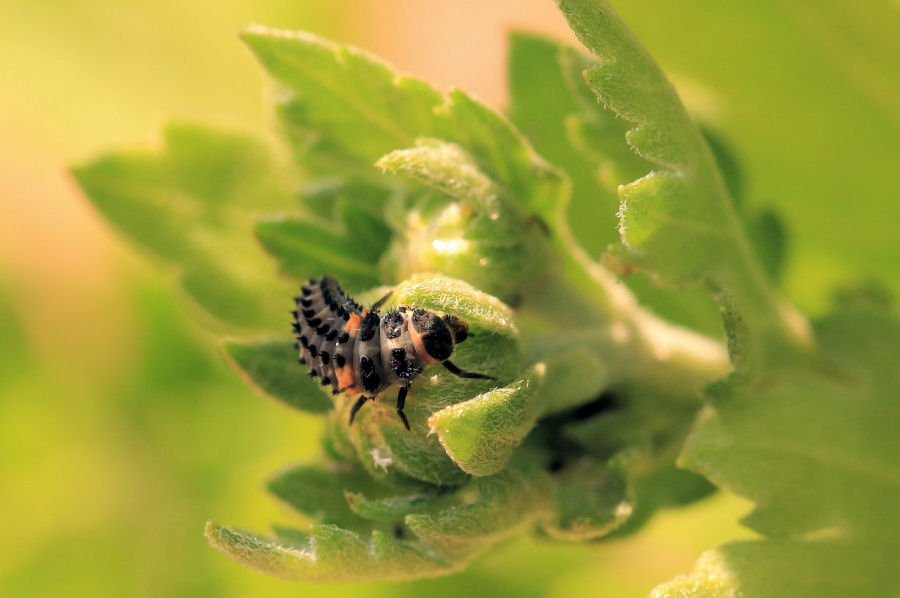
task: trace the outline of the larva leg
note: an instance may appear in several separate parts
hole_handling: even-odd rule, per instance
[[[410,388],[406,386],[402,386],[399,391],[396,404],[397,412],[399,416],[403,422],[407,430],[410,430],[410,426],[406,415],[403,410],[405,406],[405,400],[409,389]]]
[[[392,295],[394,291],[390,291],[378,300],[372,305],[371,310],[374,311],[378,310]]]
[[[349,421],[349,425],[352,425],[356,414],[363,405],[370,398],[365,396],[360,396],[356,402],[351,409]]]
[[[441,363],[448,371],[461,378],[477,379],[498,380],[494,377],[489,375],[465,371],[460,369],[448,360]]]

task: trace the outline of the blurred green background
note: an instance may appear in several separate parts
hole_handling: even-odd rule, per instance
[[[218,360],[214,339],[198,327],[169,274],[114,235],[78,192],[65,167],[111,147],[149,140],[167,116],[252,131],[270,130],[263,76],[234,33],[249,22],[304,29],[361,46],[444,88],[460,85],[498,107],[504,105],[505,32],[517,26],[573,40],[551,0],[337,0],[326,3],[309,0],[226,1],[49,0],[40,2],[0,1],[0,399],[0,596],[340,596],[364,591],[370,596],[457,595],[469,586],[500,595],[535,596],[591,595],[644,596],[654,585],[690,568],[702,549],[745,534],[735,521],[750,504],[721,495],[685,509],[662,514],[633,539],[586,546],[543,544],[523,538],[497,546],[466,572],[439,580],[400,584],[311,586],[272,580],[240,567],[207,546],[201,529],[208,518],[262,530],[272,521],[291,520],[261,488],[274,470],[317,453],[318,420],[256,397]],[[822,313],[835,286],[874,277],[900,293],[900,175],[900,2],[889,0],[801,3],[788,0],[730,4],[715,0],[622,0],[614,4],[675,81],[689,107],[734,147],[743,164],[747,194],[757,206],[774,205],[784,217],[790,236],[790,255],[784,286],[786,295],[810,314]]]

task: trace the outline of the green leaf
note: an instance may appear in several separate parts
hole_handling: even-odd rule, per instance
[[[521,443],[534,426],[541,411],[538,390],[543,380],[546,369],[542,363],[530,369],[522,379],[504,387],[496,388],[440,410],[429,417],[428,422],[431,432],[436,433],[445,451],[463,471],[476,476],[487,476],[501,471],[514,451]]]
[[[701,127],[701,132],[712,153],[716,163],[721,172],[730,196],[733,200],[737,213],[741,218],[754,252],[770,278],[775,281],[779,280],[784,264],[787,245],[784,226],[776,213],[770,209],[754,211],[747,206],[743,197],[744,183],[739,160],[725,141],[707,127]]]
[[[375,166],[426,184],[461,202],[467,208],[475,211],[477,215],[464,233],[464,238],[501,244],[515,244],[521,237],[522,217],[504,196],[504,191],[481,171],[473,159],[460,146],[439,140],[419,139],[415,148],[396,150],[379,159]]]
[[[600,255],[615,238],[615,192],[600,185],[597,166],[571,144],[566,128],[566,121],[579,111],[579,106],[573,98],[560,63],[564,47],[554,41],[523,33],[516,32],[509,36],[508,85],[510,100],[509,117],[523,132],[541,155],[565,171],[571,182],[571,200],[566,208],[573,233],[582,247],[595,257]]]
[[[345,492],[345,499],[354,513],[368,520],[381,521],[393,521],[402,520],[406,515],[423,512],[434,511],[447,500],[442,500],[444,494],[438,490],[403,496],[394,496],[383,498],[370,498],[358,492]]]
[[[609,534],[611,538],[621,537],[638,531],[658,511],[664,508],[686,505],[706,497],[715,492],[716,487],[704,477],[685,469],[678,468],[674,464],[668,463],[645,472],[633,473],[628,478],[628,491],[629,503],[632,509],[628,519]]]
[[[894,596],[900,587],[896,566],[897,546],[844,541],[776,539],[756,542],[735,542],[707,552],[700,557],[694,572],[677,578],[656,588],[651,594],[651,598],[730,598],[734,596],[751,596],[755,598],[781,598],[785,596],[825,598],[887,597]]]
[[[580,41],[597,57],[598,63],[584,71],[587,84],[605,106],[636,125],[626,135],[629,144],[655,167],[648,175],[620,188],[621,207],[619,228],[622,242],[615,252],[618,257],[631,265],[647,270],[672,286],[701,285],[710,290],[721,304],[733,360],[741,369],[781,361],[788,354],[806,354],[810,349],[810,340],[803,321],[780,301],[754,253],[712,155],[697,126],[690,120],[671,84],[605,0],[557,0],[560,7]]]
[[[721,389],[715,396],[715,411],[708,414],[691,437],[682,456],[682,462],[718,483],[754,500],[758,506],[746,523],[766,534],[781,535],[833,528],[848,532],[881,534],[900,527],[900,508],[895,501],[882,499],[900,491],[900,448],[895,441],[900,406],[895,397],[900,384],[895,365],[900,353],[900,319],[895,312],[865,307],[845,308],[817,324],[818,335],[834,368],[829,376],[800,372],[775,378],[764,386],[747,388],[737,384]]]
[[[411,147],[418,137],[433,137],[456,143],[467,149],[489,177],[505,185],[526,205],[539,209],[558,201],[561,177],[539,158],[518,132],[503,116],[457,89],[445,95],[421,81],[397,74],[394,70],[361,50],[332,43],[305,32],[289,32],[254,25],[241,35],[263,66],[287,91],[282,117],[289,130],[314,132],[316,144],[324,144],[328,153],[339,155],[348,161],[367,166],[395,149]],[[312,154],[308,134],[294,137],[301,143],[297,154],[305,156]]]
[[[489,477],[475,478],[462,490],[464,503],[436,513],[416,514],[406,516],[406,522],[412,531],[441,556],[452,561],[469,559],[500,539],[530,523],[536,518],[546,515],[550,507],[547,481],[538,473],[527,469],[509,468],[503,472]]]
[[[222,322],[243,328],[273,330],[280,329],[290,288],[277,277],[271,264],[249,236],[254,211],[283,208],[293,205],[282,168],[263,145],[249,137],[187,124],[170,124],[163,130],[163,146],[157,151],[135,150],[114,153],[73,169],[76,180],[97,208],[128,237],[178,270],[185,290],[203,309]]]
[[[785,265],[788,246],[788,236],[781,219],[776,213],[770,210],[762,210],[755,214],[744,216],[747,233],[758,257],[770,278],[776,281],[780,279]]]
[[[233,367],[240,372],[246,383],[259,392],[300,410],[316,413],[323,413],[332,408],[332,403],[315,382],[305,374],[307,370],[298,364],[298,351],[293,348],[294,340],[287,338],[277,340],[245,341],[226,341],[223,346],[226,356]]]
[[[378,284],[377,260],[379,255],[377,247],[368,249],[346,242],[352,232],[336,231],[324,224],[317,224],[308,219],[286,216],[264,218],[256,223],[255,234],[265,249],[278,259],[284,271],[297,279],[305,279],[328,274],[337,277],[349,290],[358,290]]]
[[[899,577],[893,569],[887,578],[867,577],[871,566],[881,567],[882,554],[896,554],[899,548],[900,506],[895,498],[900,490],[900,447],[896,441],[900,407],[895,395],[900,382],[896,366],[900,353],[900,317],[896,310],[864,293],[846,299],[838,311],[816,324],[817,336],[832,367],[828,373],[798,371],[777,375],[751,386],[739,380],[716,387],[713,404],[688,441],[680,461],[727,489],[752,499],[757,507],[743,522],[765,535],[796,539],[781,544],[770,541],[726,547],[711,556],[733,569],[732,587],[749,595],[762,571],[776,572],[784,569],[777,552],[786,548],[799,569],[816,570],[816,574],[788,581],[809,594],[830,583],[829,569],[842,558],[841,575],[848,583],[837,583],[834,595],[879,595],[885,582],[896,589]],[[822,541],[804,542],[805,538],[820,536]],[[849,591],[860,586],[867,591]]]
[[[387,66],[362,51],[333,43],[309,33],[281,31],[254,25],[243,33],[242,37],[270,75],[297,96],[288,114],[288,124],[314,130],[341,153],[368,165],[393,148],[410,146],[416,137],[432,131],[435,121],[434,108],[444,102],[441,94],[422,82],[406,77],[399,77]]]
[[[333,176],[309,180],[301,187],[300,200],[307,207],[310,214],[314,214],[327,221],[342,224],[346,230],[357,232],[357,218],[366,217],[378,222],[378,231],[363,230],[364,235],[378,246],[386,245],[390,232],[383,220],[385,208],[391,196],[399,191],[387,185],[390,181],[373,173],[367,177],[343,172],[340,176]],[[365,224],[364,229],[368,229],[372,224]]]
[[[406,511],[403,525],[394,528],[392,535],[378,529],[363,535],[335,525],[312,525],[308,533],[281,527],[277,528],[278,538],[270,539],[211,523],[207,524],[206,534],[211,544],[241,563],[264,573],[286,578],[313,581],[352,581],[406,579],[446,574],[462,567],[492,543],[522,528],[545,514],[549,501],[547,480],[540,473],[525,469],[514,469],[495,476],[474,480],[453,494],[430,506],[427,513],[410,514]],[[329,503],[327,498],[340,483],[305,472],[303,485],[290,488],[290,496],[307,493],[312,497],[303,501],[304,510]],[[347,493],[348,499],[373,520],[386,519],[386,510],[401,513],[397,506],[417,504],[417,494],[374,502],[359,498],[359,493]],[[310,484],[322,486],[325,490],[310,488]]]
[[[348,489],[357,490],[373,487],[373,481],[360,466],[347,463],[328,463],[324,464],[294,466],[277,474],[268,481],[267,488],[274,496],[293,509],[322,523],[338,525],[343,528],[369,531],[371,528],[366,521],[351,510],[344,498],[344,494]]]
[[[610,378],[607,363],[595,352],[589,350],[585,347],[576,347],[568,350],[562,349],[553,353],[543,361],[546,368],[546,376],[540,388],[542,415],[548,415],[576,407],[585,403],[587,399],[599,396],[608,386]]]
[[[542,268],[546,266],[547,233],[527,218],[509,191],[484,174],[470,154],[457,145],[439,140],[419,139],[416,147],[392,152],[381,158],[376,165],[394,174],[425,184],[447,196],[435,213],[435,201],[429,197],[419,205],[408,207],[404,212],[395,243],[395,254],[408,256],[394,266],[394,270],[403,275],[429,270],[440,271],[454,277],[464,278],[492,295],[511,300],[528,293],[533,281],[539,278]]]
[[[368,541],[362,540],[358,534],[332,525],[312,526],[308,535],[293,533],[284,538],[268,538],[208,522],[205,533],[212,545],[238,562],[260,572],[282,578],[307,581],[360,581],[406,579],[446,574],[461,567],[464,563],[446,563],[427,554],[416,545],[398,540],[376,530]]]
[[[568,464],[562,472],[554,476],[554,493],[556,517],[541,523],[541,530],[556,539],[575,540],[590,540],[605,536],[626,522],[632,514],[632,507],[624,479],[603,462],[590,458],[582,458],[576,462]]]

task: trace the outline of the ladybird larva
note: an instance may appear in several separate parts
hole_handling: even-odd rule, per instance
[[[427,365],[439,363],[458,377],[495,380],[492,376],[461,370],[449,360],[456,346],[469,336],[467,323],[453,315],[440,316],[432,311],[403,305],[382,314],[379,309],[392,293],[382,298],[369,309],[363,308],[345,293],[334,278],[325,276],[320,279],[310,279],[296,299],[293,327],[302,364],[308,364],[312,377],[317,377],[323,386],[332,386],[332,394],[345,393],[348,397],[359,396],[350,411],[350,425],[361,406],[390,387],[399,386],[396,406],[398,415],[407,429],[411,428],[404,412],[405,400],[411,383]]]

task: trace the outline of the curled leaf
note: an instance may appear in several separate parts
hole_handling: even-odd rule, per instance
[[[530,369],[522,379],[504,387],[496,388],[440,410],[429,417],[428,422],[431,432],[436,433],[445,451],[461,469],[472,475],[481,476],[491,475],[502,470],[515,448],[519,446],[534,426],[540,412],[539,389],[545,374],[546,367],[539,363]]]

